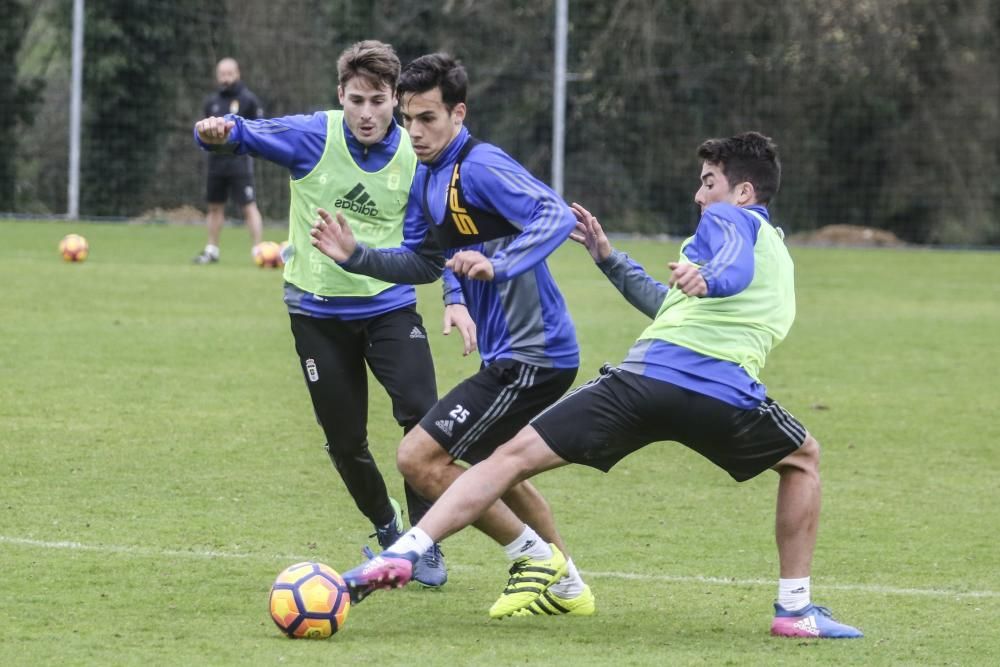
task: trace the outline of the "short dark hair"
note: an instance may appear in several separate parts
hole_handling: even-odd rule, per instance
[[[399,80],[397,91],[400,98],[406,93],[424,93],[436,87],[440,88],[443,103],[450,112],[457,104],[466,102],[468,79],[466,71],[462,63],[443,51],[422,56],[412,61],[403,68]]]
[[[721,139],[709,139],[703,142],[698,149],[698,155],[704,162],[719,165],[731,186],[744,182],[750,182],[754,187],[758,203],[767,204],[777,193],[780,186],[781,168],[776,145],[771,138],[757,132],[751,131]]]
[[[394,91],[400,74],[401,63],[392,46],[376,40],[364,40],[351,45],[340,54],[337,62],[339,86],[345,86],[353,77],[360,77],[376,88],[387,87],[390,91]]]

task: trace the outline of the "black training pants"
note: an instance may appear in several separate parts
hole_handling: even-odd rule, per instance
[[[291,329],[316,416],[326,436],[329,455],[361,512],[375,525],[384,525],[391,520],[393,513],[383,478],[368,448],[367,433],[368,395],[366,364],[391,397],[393,416],[405,432],[417,425],[425,413],[437,400],[435,374],[426,332],[420,316],[412,305],[366,319],[346,320],[291,314]],[[406,485],[405,490],[411,525],[415,525],[431,505]]]

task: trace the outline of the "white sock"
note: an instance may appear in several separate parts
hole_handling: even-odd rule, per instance
[[[398,554],[404,554],[408,552],[413,552],[419,557],[432,547],[434,543],[433,539],[424,531],[418,527],[413,527],[385,550]]]
[[[788,611],[798,611],[808,606],[811,602],[810,591],[810,577],[786,579],[779,579],[778,604]]]
[[[553,555],[550,546],[530,527],[525,525],[524,530],[519,537],[509,544],[504,546],[505,551],[508,559],[513,560],[527,556],[533,559],[544,560],[549,558]]]
[[[207,244],[205,248],[205,254],[213,257],[218,258],[220,254],[220,250],[218,246],[211,244]]]
[[[585,585],[572,559],[567,559],[567,574],[555,584],[550,587],[550,590],[559,597],[565,599],[571,599],[577,597],[583,593]]]

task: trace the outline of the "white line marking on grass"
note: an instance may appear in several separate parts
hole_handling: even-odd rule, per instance
[[[180,550],[158,549],[135,546],[113,545],[92,545],[71,541],[46,541],[33,539],[4,536],[0,536],[0,543],[47,549],[85,551],[149,557],[190,557],[208,559],[239,559],[258,558],[272,560],[284,559],[289,560],[309,560],[305,557],[297,556],[274,555],[205,550]]]
[[[177,550],[118,545],[94,545],[71,541],[49,541],[0,535],[0,544],[5,544],[54,550],[84,551],[150,557],[189,557],[207,559],[251,559],[295,561],[309,560],[310,556],[235,552],[208,550]],[[817,588],[830,590],[851,591],[889,595],[938,597],[947,598],[1000,598],[1000,592],[991,590],[963,591],[929,588],[908,588],[884,586],[876,584],[842,584],[823,582]],[[647,574],[623,572],[606,572],[581,570],[582,574],[596,578],[607,578],[640,581],[695,583],[726,586],[776,586],[776,581],[761,579],[743,579],[690,575]],[[452,570],[471,571],[477,568],[451,566]]]
[[[1000,597],[1000,592],[987,590],[983,591],[958,591],[943,589],[905,588],[885,586],[876,584],[841,584],[822,582],[815,588],[822,590],[856,591],[880,594],[965,598],[991,598]],[[601,572],[581,570],[581,574],[598,578],[613,578],[631,580],[691,583],[701,583],[717,585],[752,586],[777,586],[777,580],[723,578],[719,577],[648,574],[616,572]]]

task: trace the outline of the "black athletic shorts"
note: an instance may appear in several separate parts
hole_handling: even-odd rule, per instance
[[[252,172],[234,173],[230,174],[224,173],[214,173],[209,171],[207,178],[206,193],[206,202],[214,204],[224,204],[229,197],[240,206],[245,206],[255,201],[254,178]]]
[[[755,409],[741,409],[719,400],[672,384],[619,369],[604,367],[599,377],[575,390],[532,420],[531,424],[556,454],[567,461],[597,468],[606,472],[624,457],[653,442],[676,441],[696,451],[726,471],[737,481],[745,481],[772,467],[803,444],[807,433],[805,427],[770,397]]]
[[[572,384],[578,369],[559,369],[534,366],[503,358],[483,368],[476,374],[460,383],[433,406],[420,422],[420,426],[429,434],[454,458],[473,464],[484,459],[528,424],[531,418],[560,398]]]

